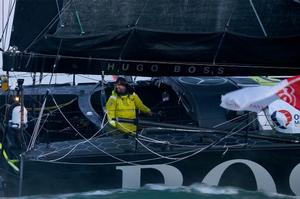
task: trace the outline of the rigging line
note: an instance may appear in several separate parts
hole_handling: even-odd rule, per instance
[[[116,165],[120,163],[121,162],[114,162],[106,163],[108,162],[102,163],[89,163],[83,162],[83,163],[65,162],[49,162],[52,163],[60,164],[73,165],[90,165],[94,166],[97,165]],[[131,161],[131,163],[136,163],[147,162],[162,159],[164,158],[158,157],[155,158],[152,158],[139,160]],[[173,157],[180,156],[185,154],[192,153],[199,150],[199,148],[188,151],[185,151],[183,152],[170,155],[169,157]],[[237,146],[245,146],[245,144],[237,144],[239,145],[225,146],[231,148]],[[48,162],[50,161],[36,160],[34,161],[43,162]],[[237,128],[241,125],[239,125],[235,128]]]
[[[217,140],[218,141],[213,142],[210,144],[200,149],[201,150],[197,149],[193,150],[194,152],[191,154],[185,157],[191,157],[192,157],[194,153],[195,155],[201,152],[207,148],[211,147],[217,144],[221,141],[227,138],[228,137],[232,136],[233,134],[231,134],[233,133],[229,134],[225,136],[224,137]],[[242,125],[240,124],[233,129],[232,130],[231,132],[235,131],[233,130],[239,127],[240,126]],[[240,130],[244,128],[246,128],[244,127],[240,129]],[[234,134],[237,133],[238,131],[234,133]],[[247,126],[249,124],[245,125]],[[184,157],[180,158],[181,159]],[[183,158],[185,159],[187,158]]]
[[[86,141],[83,141],[71,146],[67,147],[64,148],[57,151],[54,151],[47,154],[40,155],[38,158],[45,157],[52,154],[56,153],[65,149],[73,147],[72,148],[72,149],[62,156],[56,159],[46,160],[50,162],[55,162],[60,160],[66,157],[70,154],[80,145],[92,140],[98,133],[99,131],[103,130],[101,128],[97,133],[90,138]],[[104,134],[102,134],[102,136],[107,134],[110,133],[114,132],[117,130],[113,130],[111,131],[110,131]],[[105,126],[107,124],[106,122]],[[120,163],[119,161],[118,163]]]
[[[59,60],[59,54],[60,52],[63,39],[61,37],[58,49],[56,54],[56,58],[53,66],[52,72],[50,77],[49,84],[51,84],[53,77],[53,75],[58,64]]]
[[[105,116],[104,114],[101,124],[101,127],[104,128],[104,123],[107,116],[107,112],[105,112]],[[106,125],[106,124],[105,123],[105,125]]]
[[[67,106],[71,104],[78,99],[77,98],[76,96],[75,98],[74,98],[71,100],[65,103],[61,104],[59,104],[60,108]],[[48,110],[50,114],[51,114],[57,110],[56,106],[49,106],[44,108],[46,109],[44,110]],[[31,96],[30,95],[31,100],[33,100],[37,103],[38,103],[39,106],[43,105],[42,104]],[[35,110],[39,110],[42,108],[35,108]],[[27,110],[32,110],[31,108],[27,108]],[[52,110],[53,109],[55,110]]]
[[[231,122],[233,123],[228,123],[227,127],[224,129],[227,129],[227,131],[233,129],[231,128],[235,128],[234,125],[236,125],[236,122]],[[237,122],[240,124],[244,124],[242,123],[248,122],[249,117],[248,119],[248,117],[244,117],[244,118]]]
[[[72,149],[62,156],[58,158],[50,160],[48,161],[53,162],[58,161],[63,159],[69,155],[74,151],[75,151],[75,150],[78,146],[87,142],[87,141],[82,141],[84,142],[80,142],[75,145]],[[99,132],[101,132],[104,127],[100,129],[99,129],[92,137],[87,140],[90,141],[91,141],[91,139],[95,137]],[[105,126],[107,124],[106,122]],[[46,156],[41,156],[44,157]]]
[[[6,22],[4,29],[3,28],[1,36],[0,41],[2,41],[4,37],[4,34],[7,35],[8,27],[10,19],[16,3],[16,0],[14,0],[13,4],[9,10],[8,16]],[[4,3],[4,0],[3,1]],[[3,49],[4,51],[4,48]]]
[[[45,157],[52,154],[62,151],[69,148],[73,147],[78,144],[78,145],[81,143],[82,144],[86,143],[88,141],[83,141],[79,143],[79,144],[77,142],[77,144],[62,148],[58,150],[53,151],[45,154],[39,155],[38,158]],[[88,139],[89,140],[90,140],[95,137],[98,133],[102,131],[107,124],[108,123],[105,123],[102,128],[100,128],[96,133],[95,132],[93,136]],[[113,130],[112,130],[102,134],[96,138],[99,138],[110,133],[117,131],[117,129]]]
[[[78,165],[95,166],[113,165],[118,165],[121,163],[117,162],[66,162],[62,161],[56,162],[51,162],[47,160],[36,160],[36,159],[32,161],[40,162],[56,164],[67,165]],[[139,163],[153,161],[162,159],[164,158],[158,157],[154,158],[151,158],[138,160],[130,161],[133,163]],[[246,144],[238,144],[234,145],[228,145],[224,146],[228,148],[228,149],[236,147],[243,146],[241,147],[248,145]],[[171,156],[182,154],[187,152],[182,152],[184,153],[173,154],[168,157],[172,157]]]
[[[144,136],[140,134],[139,137],[140,140],[152,143],[163,144],[167,144],[171,146],[184,147],[193,147],[191,148],[199,147],[199,145],[189,145],[175,144],[168,141],[163,141],[159,140]],[[242,145],[244,145],[243,143]]]
[[[249,0],[249,2],[258,21],[262,31],[265,37],[268,37],[267,33],[260,18],[256,9],[252,1],[253,0]]]
[[[263,111],[264,115],[267,120],[267,122],[269,125],[267,126],[272,127],[270,128],[274,131],[276,131],[276,127],[272,119],[271,120],[271,115],[266,112],[269,112],[269,108],[267,108],[263,109]]]
[[[88,165],[92,166],[99,165],[117,165],[121,163],[119,162],[103,162],[97,163],[77,162],[62,162],[64,161],[56,162],[50,162],[46,160],[33,160],[39,162],[44,162],[57,164],[74,165]],[[154,158],[150,158],[138,160],[130,161],[133,163],[139,163],[153,161],[162,159],[164,158],[158,157]],[[198,147],[197,149],[189,150],[191,151],[186,151],[170,155],[169,157],[173,157],[180,156],[185,154],[192,153],[200,149]],[[240,146],[245,146],[245,144],[240,144],[236,145],[229,146],[231,149],[231,147]]]
[[[170,160],[178,160],[178,158],[174,158],[166,156],[164,156],[152,150],[143,144],[140,140],[136,138],[135,140],[143,147],[150,152],[155,155],[162,158]]]
[[[178,159],[168,163],[166,164],[173,164],[177,162],[181,161],[196,155],[207,149],[212,147],[216,145],[225,139],[230,137],[237,133],[246,128],[256,121],[258,119],[255,119],[240,129],[232,133],[227,135],[205,147],[189,155]]]
[[[66,162],[52,162],[48,160],[36,160],[34,161],[47,162],[61,164],[66,164],[83,165],[113,165],[120,164],[120,162],[112,162],[96,163],[82,163]],[[155,158],[151,158],[139,160],[131,161],[131,163],[138,163],[152,161],[162,159],[164,158],[158,157]],[[196,151],[194,150],[190,151],[187,151],[170,155],[170,157],[177,156],[178,156],[192,152]],[[64,147],[66,148],[62,149],[63,150],[69,148],[73,147],[71,146],[68,147]],[[51,154],[62,150],[59,150],[57,151],[50,152]],[[116,131],[115,130],[108,132],[110,133],[114,131]]]
[[[33,133],[29,142],[29,144],[27,148],[27,151],[32,150],[34,146],[37,138],[38,136],[40,124],[43,114],[44,110],[47,100],[47,93],[46,95],[42,105],[38,118],[38,119],[34,127],[33,132]]]
[[[149,139],[146,137],[141,138],[139,134],[139,140],[151,143],[158,144],[169,144],[167,145],[171,144],[167,141],[162,141],[153,139]]]
[[[99,147],[92,143],[93,142],[88,141],[88,143],[89,143],[103,153],[109,156],[114,159],[118,160],[123,163],[134,165],[136,164],[132,164],[132,163],[117,157],[109,153],[104,150],[100,149]],[[58,109],[61,114],[66,121],[70,126],[71,127],[72,127],[74,131],[78,133],[79,136],[86,140],[87,140],[87,138],[81,134],[67,118],[58,106]],[[52,99],[56,106],[57,106],[57,103],[53,95],[51,94],[50,94],[52,98]]]
[[[30,55],[28,60],[24,68],[26,69],[28,66],[32,58],[32,56]],[[24,73],[24,75],[25,75],[25,74]]]
[[[235,123],[231,123],[225,130],[224,128],[225,132],[227,130],[228,131],[233,129],[231,128],[236,129],[235,126],[234,128]],[[238,123],[243,124],[244,124],[248,122],[248,118],[245,118],[245,119]]]
[[[48,118],[50,114],[46,114],[46,118],[45,118],[43,123],[40,128],[37,134],[38,135],[39,135],[44,126],[47,121]]]
[[[174,160],[174,161],[179,160],[179,158],[175,158],[166,156],[164,156],[152,150],[146,146],[142,143],[136,138],[136,141],[143,147],[150,152],[157,156],[165,159]],[[120,126],[129,132],[134,134],[136,132],[134,132],[127,128],[123,125],[120,123],[119,124]],[[195,154],[197,152],[196,150]]]
[[[83,144],[87,142],[86,140],[81,142],[80,142],[76,144],[62,148],[58,150],[57,150],[47,153],[39,155],[38,158],[41,158],[46,157],[52,154],[54,154],[67,149],[75,147],[75,148],[81,144]],[[97,134],[102,130],[104,129],[101,129],[99,130],[90,138],[87,140],[92,140],[94,137],[99,138],[111,133],[117,131],[117,129],[109,131],[100,135],[96,137]],[[54,160],[48,160],[46,161],[50,161],[50,162]],[[118,163],[120,163],[119,161]]]
[[[208,66],[215,66],[215,65],[208,63],[198,63],[190,62],[192,63],[184,62],[169,62],[163,61],[143,60],[137,60],[139,61],[122,59],[122,62],[128,62],[129,64],[133,63],[137,63],[141,64],[145,63],[154,64],[159,64],[176,65],[174,64],[182,65],[186,65],[203,66],[201,67]],[[217,64],[217,66],[227,67],[236,68],[256,68],[275,69],[282,69],[299,70],[300,67],[292,67],[272,66],[252,65],[236,65],[230,64],[232,65],[226,64]],[[93,61],[93,60],[97,61],[110,62],[120,62],[120,60],[118,59],[99,58],[91,57],[87,57],[60,55],[61,58],[71,59],[82,60],[89,60]],[[39,53],[34,53],[34,57],[56,58],[56,55],[52,55]],[[32,52],[25,52],[22,54],[28,55],[33,54]]]
[[[224,125],[228,123],[232,122],[245,116],[249,114],[247,113],[244,114],[239,116],[232,119],[219,124],[213,126],[212,128],[216,128]]]
[[[166,144],[174,146],[189,147],[199,147],[195,145],[186,145],[174,144],[168,141],[163,141],[151,138],[152,137],[148,137],[141,134],[144,132],[144,128],[141,133],[139,135],[139,139],[147,142],[161,144]]]
[[[139,140],[151,143],[158,144],[163,144],[171,146],[180,147],[184,147],[195,148],[200,146],[198,145],[185,145],[172,143],[168,141],[164,141],[153,139],[152,138],[143,136],[144,137],[140,138],[141,136],[140,134],[138,140],[139,138]]]
[[[153,140],[151,141],[157,141],[163,143],[163,141],[159,141],[150,137],[149,137],[142,135],[145,129],[144,129],[140,132],[139,137],[142,138],[150,140],[149,141]]]
[[[47,116],[38,133],[39,134],[48,118],[53,112],[57,111],[57,109],[53,110],[50,110],[49,113],[45,114],[42,115],[42,118],[46,116]],[[62,108],[69,105],[74,102],[77,98],[74,98],[74,99],[64,104],[60,104],[59,107]],[[29,122],[30,122],[38,119],[39,118],[35,118],[28,121]],[[45,110],[50,109],[46,107]],[[50,108],[52,108],[51,106]],[[30,140],[31,142],[31,139]]]
[[[143,133],[145,129],[144,129],[140,132],[139,137],[139,139],[147,142],[159,144],[170,144],[170,142],[168,141],[162,141],[158,140],[148,137],[142,135],[142,133]]]
[[[132,26],[128,37],[121,51],[119,56],[119,60],[121,60],[126,49],[128,45],[130,40],[132,37],[135,30],[134,28],[137,26],[144,11],[149,1],[150,0],[147,0],[143,6],[143,7],[140,12],[139,15],[136,20],[134,24],[133,25],[133,29]]]
[[[51,151],[51,152],[39,155],[38,158],[45,157],[55,153],[57,153],[66,149],[72,148],[73,147],[78,144],[79,146],[79,144],[83,144],[87,142],[85,139],[84,141],[83,141],[79,143],[75,144],[65,147],[59,149],[54,151]],[[98,136],[96,136],[99,132],[103,130],[105,128],[101,128],[103,129],[98,130],[93,136],[88,139],[88,140],[92,140],[95,136],[95,138],[100,138],[104,136],[114,132],[118,130],[116,129],[112,130],[104,133]],[[105,126],[107,124],[106,122]]]
[[[243,127],[237,131],[227,135],[204,147],[200,149],[201,150],[195,149],[198,150],[193,153],[184,157],[178,158],[174,158],[166,156],[164,156],[152,150],[144,145],[138,140],[136,141],[147,150],[152,153],[162,158],[167,159],[174,160],[174,162],[180,161],[186,159],[195,155],[205,150],[206,149],[216,145],[217,144],[227,138],[235,134],[245,128],[253,122],[257,120],[255,119],[250,123]],[[238,128],[241,124],[240,124],[234,128]],[[172,164],[171,162],[170,164]]]
[[[143,6],[144,7],[140,10],[142,11],[140,12],[138,17],[134,24],[134,26],[137,26],[142,15],[145,9],[148,4],[149,0],[147,0]]]
[[[89,80],[97,81],[98,82],[100,80],[92,78],[88,77],[87,77],[84,75],[76,74],[76,75]]]
[[[59,5],[58,0],[56,0],[56,4],[58,13],[60,13]],[[60,26],[61,27],[63,27],[62,18],[61,19],[61,14],[59,14]]]
[[[218,56],[221,49],[221,47],[223,43],[225,36],[226,32],[227,33],[230,23],[231,19],[236,8],[237,7],[235,7],[229,17],[227,21],[227,22],[224,27],[224,31],[221,38],[220,39],[216,52],[213,59],[213,65],[217,64],[216,63],[217,56]]]
[[[62,156],[56,159],[48,160],[50,162],[55,162],[60,160],[63,159],[69,155],[76,149],[79,144],[76,145],[70,150],[65,154]]]
[[[73,0],[69,0],[62,8],[60,12],[53,17],[52,19],[45,27],[33,40],[25,49],[24,51],[27,52],[28,49],[40,38],[46,34],[47,34],[47,33],[53,26],[57,21],[59,19],[59,15],[60,15],[71,5],[71,1]]]
[[[34,118],[29,120],[28,119],[27,123],[37,120],[39,118]],[[43,114],[42,118],[48,115],[49,114],[51,113],[46,113],[48,114]]]

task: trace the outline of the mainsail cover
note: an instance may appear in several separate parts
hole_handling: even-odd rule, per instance
[[[107,74],[123,74],[152,76],[169,75],[288,75],[300,74],[300,2],[295,0],[150,0],[17,0],[11,43],[15,50],[4,53],[4,69],[18,71],[95,74],[99,74],[103,71]]]

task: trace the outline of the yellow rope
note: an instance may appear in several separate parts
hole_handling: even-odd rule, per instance
[[[62,104],[59,105],[59,108],[61,108],[69,105],[73,103],[73,102],[77,100],[77,98],[74,99],[66,103]],[[52,110],[57,108],[57,106],[52,106],[48,107],[45,107],[45,110]],[[38,111],[42,108],[34,108],[35,111]],[[31,111],[33,109],[31,108],[27,108],[27,110]]]
[[[19,168],[14,164],[17,164],[19,161],[15,159],[11,160],[9,158],[6,152],[3,148],[3,146],[1,142],[0,145],[0,150],[2,150],[3,157],[4,157],[7,162],[15,171],[19,172]]]

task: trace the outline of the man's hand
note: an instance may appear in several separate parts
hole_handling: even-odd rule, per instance
[[[116,121],[112,120],[108,122],[110,123],[109,124],[114,127],[116,127]]]

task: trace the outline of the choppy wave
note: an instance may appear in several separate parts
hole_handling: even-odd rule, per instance
[[[53,195],[43,195],[39,196],[21,197],[17,199],[94,199],[98,198],[103,199],[163,199],[182,199],[186,198],[191,199],[272,199],[300,199],[300,197],[290,196],[280,194],[266,193],[250,191],[246,191],[241,189],[230,187],[220,187],[210,186],[202,184],[194,184],[190,186],[173,187],[161,185],[153,184],[147,184],[142,189],[134,190],[124,189],[104,190],[100,190],[81,193],[76,193]]]

